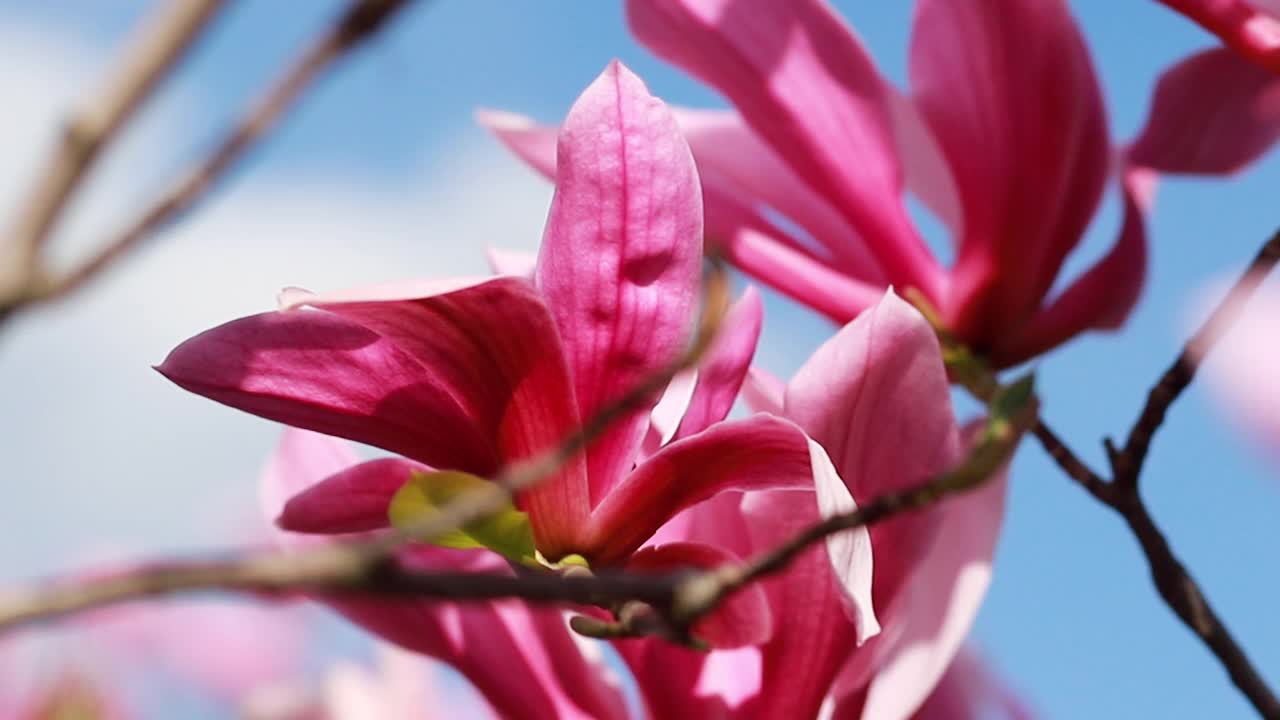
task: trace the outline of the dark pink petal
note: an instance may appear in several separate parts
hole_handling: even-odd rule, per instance
[[[1134,165],[1168,173],[1230,174],[1248,165],[1268,150],[1280,135],[1280,76],[1249,62],[1230,49],[1220,48],[1200,52],[1178,63],[1162,75],[1156,87],[1146,125],[1129,150],[1127,160]]]
[[[495,453],[486,437],[478,432],[472,418],[438,376],[429,372],[389,339],[351,321],[323,312],[272,312],[236,320],[200,334],[174,349],[157,370],[181,387],[217,401],[282,423],[359,441],[443,467],[464,467],[487,473],[496,465]]]
[[[733,596],[713,613],[696,623],[692,630],[696,636],[716,648],[731,648],[761,644],[773,635],[773,620],[765,592],[758,586],[752,586]],[[677,542],[641,549],[628,560],[626,565],[627,571],[665,573],[681,570],[710,570],[724,565],[740,563],[742,559],[716,546],[695,543]]]
[[[792,423],[767,415],[758,415],[745,420],[719,423],[698,434],[667,446],[640,465],[604,499],[592,515],[588,547],[580,551],[594,563],[605,565],[618,562],[632,553],[660,527],[681,510],[725,490],[739,490],[813,486],[807,439]]]
[[[784,412],[824,448],[857,503],[866,503],[884,493],[909,487],[950,465],[959,455],[959,438],[950,400],[950,388],[934,330],[916,310],[890,292],[883,300],[822,345],[793,378],[786,391]],[[875,607],[885,605],[911,572],[912,562],[928,539],[921,515],[908,515],[875,525],[870,532],[876,556]]]
[[[879,260],[853,227],[826,201],[818,195],[765,143],[748,127],[738,113],[721,110],[698,110],[675,108],[676,118],[690,145],[704,185],[714,185],[719,192],[731,195],[753,205],[760,204],[781,214],[802,228],[839,263],[841,268],[862,280],[882,285],[887,282]]]
[[[725,317],[719,333],[702,364],[698,367],[696,383],[692,395],[674,436],[678,440],[700,432],[727,416],[737,397],[755,352],[763,320],[763,307],[758,294],[753,287],[748,287],[741,298],[731,308]]]
[[[1196,22],[1210,32],[1220,37],[1226,45],[1272,73],[1280,73],[1280,9],[1273,0],[1159,0],[1165,4]]]
[[[862,237],[872,241],[881,267],[892,283],[920,288],[928,297],[940,297],[941,279],[936,263],[912,227],[901,201],[902,184],[882,81],[856,37],[826,3],[813,0],[631,0],[626,4],[629,23],[639,40],[660,55],[710,84],[729,98],[754,132],[771,146],[816,193],[841,212]]]
[[[673,360],[686,346],[697,306],[703,232],[701,194],[694,162],[668,108],[648,91],[641,80],[615,60],[580,96],[562,125],[557,149],[556,188],[534,277],[562,337],[582,418],[590,417]],[[594,503],[633,466],[651,405],[632,412],[587,449],[591,496]]]
[[[1035,317],[1024,334],[1013,336],[1007,346],[996,348],[990,359],[999,366],[1014,365],[1046,351],[1089,329],[1118,329],[1139,300],[1145,278],[1147,259],[1147,248],[1144,216],[1149,211],[1154,191],[1155,175],[1147,170],[1128,170],[1123,180],[1125,212],[1120,234],[1111,250],[1092,267],[1077,279]]]
[[[1039,308],[1067,254],[1076,246],[1100,199],[1109,168],[1109,145],[1101,95],[1084,45],[1064,0],[993,0],[981,2],[922,0],[918,7],[911,43],[910,70],[914,99],[945,154],[960,194],[964,223],[948,306],[943,308],[951,330],[983,352],[1002,337],[1018,332]]]
[[[365,532],[389,527],[388,511],[391,499],[412,477],[414,473],[430,471],[427,466],[398,458],[382,458],[354,465],[328,477],[290,499],[285,505],[277,520],[279,527],[286,531],[317,534],[331,534]]]
[[[474,431],[491,440],[501,463],[519,460],[551,448],[580,427],[572,387],[555,325],[545,305],[530,283],[520,278],[498,277],[437,294],[424,294],[424,288],[378,289],[321,295],[294,295],[289,303],[311,305],[362,324],[418,363],[420,376],[437,382],[465,412]],[[552,558],[572,552],[589,512],[585,467],[580,455],[568,460],[555,477],[520,495],[520,503],[529,513],[540,551]],[[489,475],[494,469],[429,463],[441,469],[457,469],[480,475]]]

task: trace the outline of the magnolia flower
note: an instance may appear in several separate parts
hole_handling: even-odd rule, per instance
[[[1186,16],[1220,38],[1229,47],[1273,73],[1280,73],[1280,3],[1275,0],[1159,0],[1164,4]]]
[[[878,300],[885,286],[932,306],[950,332],[998,366],[1012,365],[1055,347],[1085,330],[1118,328],[1137,301],[1145,272],[1144,214],[1153,189],[1146,167],[1181,172],[1217,172],[1246,163],[1273,141],[1280,119],[1270,84],[1258,82],[1259,72],[1229,54],[1166,74],[1137,156],[1114,161],[1100,92],[1084,43],[1061,0],[920,0],[911,41],[911,93],[904,96],[880,76],[858,40],[827,3],[813,0],[628,0],[627,13],[633,32],[650,49],[716,88],[736,106],[735,111],[677,110],[703,179],[707,239],[746,272],[842,324]],[[1108,180],[1115,176],[1124,196],[1124,218],[1114,246],[1086,272],[1051,297],[1060,269],[1090,223]],[[552,131],[515,114],[481,113],[481,120],[521,157],[549,176],[557,165]],[[946,224],[956,245],[956,260],[949,269],[931,254],[903,203],[908,188]],[[1168,155],[1194,159],[1178,167],[1167,167]]]
[[[417,493],[420,505],[455,486],[461,470],[473,485],[508,464],[554,446],[632,387],[673,362],[687,344],[698,292],[702,252],[701,194],[692,157],[667,108],[616,61],[584,92],[569,114],[560,136],[557,187],[533,278],[503,276],[486,280],[421,283],[320,295],[287,290],[281,311],[237,320],[199,335],[175,349],[158,369],[180,386],[218,401],[295,426],[359,441],[402,455],[332,468],[335,474],[287,501],[277,522],[286,530],[325,534],[379,530],[406,504],[394,501],[405,487]],[[519,509],[503,515],[501,533],[518,551],[479,541],[526,565],[586,560],[592,567],[630,567],[646,571],[715,566],[735,559],[717,547],[687,543],[637,550],[658,528],[679,511],[725,490],[813,486],[812,458],[822,454],[792,422],[766,415],[723,423],[749,364],[760,325],[760,301],[750,292],[729,315],[724,335],[693,391],[690,409],[665,443],[645,443],[656,397],[621,419],[544,482],[519,494]],[[761,642],[772,628],[763,592],[752,588],[735,596],[721,612],[731,623],[709,617],[693,630],[718,647]],[[361,614],[363,621],[394,641],[413,647],[415,627]],[[853,598],[869,594],[869,568],[847,567],[840,572]]]
[[[957,652],[988,583],[991,554],[1000,523],[1005,483],[1003,475],[982,490],[872,528],[869,546],[863,536],[841,537],[826,548],[813,547],[778,576],[758,585],[773,621],[770,634],[750,646],[700,653],[654,639],[616,641],[651,717],[811,718],[827,705],[842,717],[901,718],[925,701]],[[890,294],[820,349],[786,388],[756,390],[826,445],[831,459],[817,464],[821,481],[808,487],[725,493],[690,507],[665,523],[634,557],[655,556],[673,547],[715,547],[727,555],[744,556],[772,547],[831,510],[851,507],[853,498],[869,498],[915,483],[955,462],[963,443],[951,410],[944,367],[932,329],[912,307]],[[616,680],[590,651],[594,646],[571,636],[559,611],[512,602],[455,604],[434,602],[348,599],[328,601],[361,624],[410,648],[450,663],[465,675],[501,716],[511,718],[574,717],[627,718]],[[332,437],[290,429],[264,475],[264,505],[271,516],[354,461],[352,447]],[[661,403],[652,416],[654,431],[670,433],[703,413],[698,382],[721,373],[704,370],[685,400]],[[437,567],[498,570],[502,564],[494,555],[417,547],[416,560]],[[850,598],[836,569],[853,566],[871,573],[871,549],[875,550],[873,594],[879,616],[870,614],[871,599]],[[724,342],[711,365],[723,370],[750,358],[749,351],[731,364],[733,342]],[[288,544],[325,542],[320,538],[281,530],[280,539]]]

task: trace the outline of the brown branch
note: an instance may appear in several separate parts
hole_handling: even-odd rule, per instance
[[[1154,435],[1161,426],[1169,408],[1194,379],[1202,360],[1234,324],[1241,310],[1267,274],[1280,262],[1280,231],[1275,232],[1263,246],[1217,308],[1186,343],[1181,352],[1149,392],[1146,403],[1130,430],[1123,448],[1116,449],[1109,439],[1104,441],[1113,475],[1108,481],[1082,461],[1042,420],[1032,430],[1046,451],[1065,473],[1101,502],[1119,514],[1129,526],[1143,550],[1154,583],[1163,600],[1218,659],[1234,683],[1263,718],[1280,720],[1280,702],[1210,604],[1184,565],[1178,559],[1141,498],[1139,480]]]
[[[65,124],[60,141],[33,183],[14,226],[6,235],[6,240],[19,255],[13,266],[14,272],[30,274],[37,272],[39,250],[80,183],[101,153],[165,77],[172,72],[226,3],[222,0],[176,0],[159,5],[142,25],[136,29],[124,53],[103,84]]]
[[[204,199],[239,161],[296,106],[298,99],[339,59],[375,35],[400,10],[409,5],[409,0],[352,0],[348,8],[246,111],[240,120],[202,161],[138,217],[80,265],[63,275],[53,276],[38,271],[28,278],[20,294],[10,299],[0,299],[0,318],[16,307],[56,299],[76,290],[119,258],[159,231],[177,221]]]

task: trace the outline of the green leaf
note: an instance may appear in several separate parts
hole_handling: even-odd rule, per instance
[[[394,495],[389,510],[389,518],[393,527],[403,530],[410,529],[428,520],[455,499],[470,492],[485,491],[491,483],[478,476],[456,471],[418,472]],[[483,547],[494,551],[515,562],[533,563],[536,552],[531,528],[527,515],[508,503],[505,508],[451,532],[424,540],[439,546],[462,549]]]

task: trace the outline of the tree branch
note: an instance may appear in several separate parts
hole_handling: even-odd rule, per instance
[[[60,140],[32,185],[14,226],[5,237],[19,257],[12,267],[14,272],[30,275],[37,271],[39,250],[75,191],[100,154],[164,78],[176,68],[185,54],[226,4],[223,0],[176,0],[157,7],[135,32],[124,53],[105,82],[65,124]]]
[[[1280,720],[1280,702],[1215,611],[1184,565],[1178,559],[1141,498],[1139,480],[1153,437],[1161,426],[1169,408],[1193,380],[1205,356],[1233,326],[1241,310],[1268,273],[1280,262],[1280,231],[1275,232],[1263,246],[1217,308],[1186,343],[1179,355],[1150,390],[1145,404],[1131,428],[1123,448],[1117,449],[1109,439],[1104,441],[1113,475],[1108,481],[1082,461],[1041,419],[1032,430],[1044,448],[1065,473],[1101,502],[1119,514],[1129,526],[1141,546],[1156,587],[1163,600],[1218,659],[1234,683],[1263,718]]]
[[[209,194],[234,166],[295,107],[298,100],[339,59],[375,35],[399,11],[410,4],[410,0],[352,0],[346,11],[246,110],[241,119],[200,163],[93,255],[65,274],[52,276],[39,265],[39,258],[33,258],[29,273],[12,297],[0,298],[0,321],[21,306],[57,299],[78,289],[122,256],[159,231],[179,220]]]

